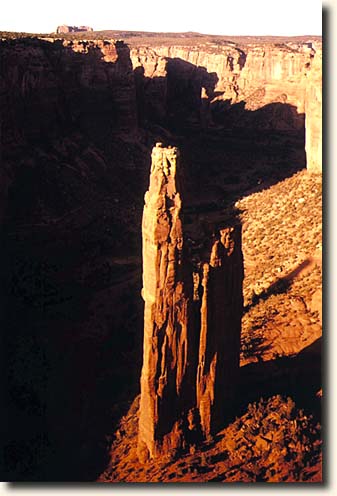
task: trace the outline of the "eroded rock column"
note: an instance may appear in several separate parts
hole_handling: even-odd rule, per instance
[[[184,444],[183,425],[187,417],[188,411],[193,404],[192,380],[189,376],[190,346],[190,338],[191,328],[189,324],[192,287],[184,259],[184,247],[181,217],[181,200],[177,167],[179,160],[179,151],[175,148],[163,148],[159,143],[152,151],[152,164],[149,189],[146,193],[142,227],[143,243],[143,288],[142,295],[145,302],[144,319],[144,336],[143,365],[141,377],[141,390],[138,451],[140,459],[152,458],[166,452],[179,448]]]
[[[213,434],[223,426],[231,411],[239,365],[241,321],[243,304],[242,290],[243,272],[243,261],[241,247],[241,226],[234,224],[216,231],[212,238],[204,240],[202,253],[198,253],[197,264],[185,244],[183,234],[181,192],[181,179],[179,169],[179,151],[175,148],[164,148],[158,143],[152,153],[152,163],[149,189],[146,193],[142,227],[143,243],[143,286],[142,295],[145,302],[144,317],[144,340],[139,421],[138,454],[141,461],[167,455],[174,456],[175,451],[197,443]]]
[[[243,275],[243,262],[241,246],[241,226],[237,225],[220,230],[217,237],[212,246],[209,262],[204,263],[202,270],[202,277],[201,281],[202,289],[201,316],[199,352],[196,389],[197,397],[197,407],[199,411],[202,432],[206,438],[220,429],[227,415],[231,411],[234,400],[236,383],[239,367],[241,322],[243,303],[242,289]]]

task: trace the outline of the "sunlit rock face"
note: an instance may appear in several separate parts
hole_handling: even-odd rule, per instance
[[[306,122],[305,126],[306,130],[306,142],[307,170],[314,172],[322,172],[322,49],[317,49],[313,59],[310,72],[308,76],[308,84],[306,90],[305,110],[306,118]]]
[[[239,365],[239,350],[242,308],[242,257],[239,227],[223,228],[209,243],[209,248],[196,268],[190,263],[183,231],[181,190],[181,177],[178,148],[164,148],[159,143],[152,151],[152,163],[149,189],[146,193],[142,227],[143,243],[143,286],[142,295],[145,302],[144,319],[144,339],[139,426],[138,453],[141,460],[163,456],[184,448],[213,433],[225,420],[235,393],[235,380]]]
[[[154,457],[165,451],[181,447],[183,442],[183,412],[193,406],[191,390],[192,382],[189,376],[191,357],[191,328],[190,321],[192,298],[192,288],[184,262],[184,246],[181,215],[181,202],[178,173],[179,151],[175,148],[163,148],[157,144],[152,153],[152,163],[149,189],[146,194],[142,225],[143,245],[143,286],[142,295],[145,302],[144,319],[144,337],[143,366],[141,378],[141,392],[139,430],[139,449],[140,457]]]
[[[133,65],[138,74],[145,76],[136,82],[141,98],[143,113],[158,122],[174,123],[180,122],[188,126],[200,125],[203,127],[218,123],[214,119],[215,114],[222,118],[229,111],[228,117],[220,122],[230,127],[257,128],[282,131],[299,130],[304,127],[304,114],[305,118],[307,163],[309,170],[322,170],[321,152],[322,130],[322,85],[321,81],[322,63],[322,50],[320,42],[296,42],[272,43],[253,41],[242,45],[232,42],[221,42],[221,44],[204,43],[194,46],[169,46],[133,47],[130,52]]]
[[[210,74],[216,75],[216,80],[213,86],[214,96],[221,100],[230,99],[233,104],[243,100],[247,102],[247,109],[273,102],[282,100],[297,106],[299,112],[303,112],[304,96],[305,85],[304,80],[307,70],[306,64],[310,61],[311,48],[305,44],[282,44],[252,43],[241,47],[234,43],[225,43],[218,46],[210,44],[198,47],[155,47],[157,55],[175,59],[179,58],[198,67],[203,67]]]
[[[305,79],[308,71],[311,59],[315,52],[310,43],[286,43],[282,44],[253,42],[243,46],[233,43],[222,43],[221,45],[203,44],[199,46],[160,46],[151,48],[152,54],[156,54],[157,58],[175,59],[184,61],[198,68],[203,68],[208,75],[214,75],[212,88],[216,95],[211,95],[221,100],[230,99],[234,103],[244,100],[251,107],[281,100],[297,106],[300,113],[304,110]],[[131,57],[134,63],[140,53],[145,53],[143,48],[131,49]]]
[[[209,262],[203,263],[201,280],[202,292],[199,351],[197,377],[197,406],[200,414],[201,428],[205,437],[217,432],[228,414],[235,399],[235,386],[239,363],[240,337],[243,300],[242,301],[243,262],[241,248],[241,229],[237,226],[221,229],[211,248]]]

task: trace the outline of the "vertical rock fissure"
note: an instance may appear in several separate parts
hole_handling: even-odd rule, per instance
[[[217,431],[221,426],[225,418],[229,415],[235,394],[235,379],[239,366],[239,360],[241,320],[243,301],[242,297],[243,265],[240,226],[222,229],[218,240],[215,241],[212,247],[209,263],[204,263],[202,280],[203,292],[201,307],[201,329],[199,349],[199,360],[197,378],[197,404],[200,414],[202,432],[206,438]]]
[[[239,365],[239,350],[242,308],[242,290],[243,266],[239,225],[220,230],[205,260],[196,270],[190,262],[184,239],[182,216],[181,181],[179,166],[179,151],[173,147],[164,148],[160,143],[153,148],[149,190],[146,192],[142,226],[143,246],[143,286],[142,295],[145,303],[144,314],[144,341],[139,420],[138,454],[141,461],[174,453],[213,434],[224,422],[234,395],[234,381]]]

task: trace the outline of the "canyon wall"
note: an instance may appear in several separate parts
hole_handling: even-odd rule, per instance
[[[122,42],[112,42],[99,40],[94,42],[86,41],[23,39],[1,41],[1,64],[4,69],[1,74],[2,102],[2,112],[5,123],[2,133],[2,146],[23,144],[27,139],[34,139],[39,143],[68,131],[73,126],[77,126],[78,131],[86,133],[90,139],[100,144],[105,140],[111,139],[116,132],[131,133],[137,126],[137,122],[133,70],[129,54],[129,48]]]
[[[240,337],[243,302],[242,296],[243,264],[241,245],[241,232],[239,226],[230,226],[217,231],[209,241],[207,251],[199,254],[202,258],[197,267],[193,265],[185,239],[183,229],[181,188],[182,184],[178,150],[174,148],[163,148],[160,143],[152,151],[152,162],[149,189],[146,193],[142,227],[143,241],[143,286],[142,295],[145,302],[144,319],[144,343],[139,422],[138,455],[141,460],[170,455],[213,434],[222,426],[232,410],[239,364]]]
[[[322,49],[316,51],[315,56],[313,59],[311,70],[309,74],[305,100],[306,104],[305,110],[306,114],[306,122],[305,126],[306,130],[306,140],[307,170],[314,172],[322,172],[322,143],[323,139],[322,130]]]
[[[162,182],[167,211],[173,206],[177,214],[173,233],[159,246],[150,240],[148,245],[163,261],[163,272],[157,275],[157,260],[148,259],[148,268],[162,289],[158,301],[164,296],[180,303],[176,310],[158,306],[155,319],[149,302],[146,329],[161,328],[157,340],[163,347],[147,360],[152,377],[141,380],[148,385],[151,428],[144,422],[144,452],[158,453],[167,445],[186,445],[201,436],[207,437],[228,414],[234,394],[241,303],[240,290],[242,267],[239,226],[225,225],[201,236],[207,242],[198,266],[190,257],[188,241],[179,235],[183,209],[172,200],[177,192],[193,206],[187,215],[206,225],[203,213],[209,207],[223,208],[266,180],[277,182],[305,164],[295,154],[302,145],[303,111],[307,112],[307,165],[320,169],[319,148],[321,130],[316,103],[321,99],[318,47],[303,43],[299,49],[252,41],[249,46],[224,41],[214,44],[199,42],[187,47],[164,43],[129,45],[117,40],[74,40],[41,38],[0,39],[0,188],[2,324],[4,329],[10,420],[7,443],[15,476],[46,478],[43,467],[54,475],[76,477],[74,465],[79,463],[86,478],[97,459],[90,436],[104,436],[111,431],[111,413],[129,387],[133,395],[137,393],[140,366],[141,304],[138,291],[141,285],[140,221],[150,165],[150,150],[156,141],[179,144],[186,160],[187,194],[183,196],[179,170],[166,193],[166,180]],[[157,233],[173,230],[169,214],[161,216]],[[178,151],[162,149],[158,154],[179,161]],[[276,130],[270,142],[270,134],[254,133],[259,129]],[[310,85],[303,90],[302,78],[312,77]],[[164,271],[164,259],[175,275]],[[185,380],[193,385],[185,396]],[[173,323],[166,329],[163,315]],[[165,358],[154,368],[163,351]],[[108,422],[97,421],[106,414]],[[174,251],[178,259],[167,258]],[[110,403],[106,413],[102,402]],[[232,353],[221,354],[230,346]],[[280,50],[280,69],[276,69]],[[155,385],[160,376],[161,389]],[[178,331],[171,336],[172,325]]]
[[[104,448],[107,422],[111,430],[111,409],[107,414],[106,403],[115,405],[125,384],[138,384],[141,354],[137,336],[141,334],[140,314],[142,310],[139,296],[140,270],[127,260],[129,255],[140,256],[140,220],[142,208],[143,173],[148,163],[148,154],[134,138],[137,127],[134,75],[127,46],[121,43],[29,39],[0,40],[0,119],[1,123],[0,212],[0,281],[1,301],[0,316],[3,333],[6,431],[4,437],[4,449],[6,460],[6,480],[92,480]],[[128,365],[124,350],[134,349],[133,368]],[[133,171],[125,181],[125,169]],[[113,360],[110,355],[110,346],[114,347]]]
[[[301,114],[304,110],[305,77],[310,67],[310,61],[314,51],[309,44],[300,44],[293,46],[289,44],[250,44],[243,47],[237,46],[233,43],[226,45],[210,45],[195,47],[184,47],[180,46],[164,47],[158,46],[152,48],[158,56],[170,59],[180,59],[194,65],[197,68],[203,67],[209,75],[214,74],[217,79],[212,89],[216,98],[229,99],[234,103],[244,100],[249,108],[256,108],[270,102],[278,101],[287,102],[296,106]],[[130,56],[135,57],[133,49]],[[203,82],[207,90],[207,83]]]
[[[21,130],[17,128],[17,121],[24,122],[25,132],[37,140],[49,133],[56,134],[74,124],[101,148],[109,149],[109,141],[117,135],[129,140],[134,138],[140,126],[153,123],[172,129],[223,125],[227,128],[258,129],[288,131],[299,130],[305,126],[307,130],[306,145],[309,169],[321,169],[318,149],[321,136],[321,105],[322,95],[321,76],[322,56],[321,44],[317,41],[273,43],[254,42],[242,44],[222,41],[218,43],[199,43],[194,46],[155,44],[148,46],[130,44],[131,50],[124,42],[112,40],[55,40],[44,39],[1,40],[1,63],[4,69],[1,76],[3,98],[2,111],[6,116],[2,139],[4,143],[25,141]]]
[[[93,198],[111,196],[122,203],[124,196],[120,193],[131,186],[132,177],[127,185],[116,173],[117,168],[135,168],[139,162],[143,168],[143,152],[134,138],[138,128],[134,74],[128,48],[123,42],[95,41],[96,42],[30,39],[0,40],[0,61],[1,67],[0,84],[1,154],[2,162],[0,188],[3,193],[0,206],[0,217],[2,219],[8,206],[8,192],[11,187],[12,196],[19,196],[18,188],[24,188],[23,197],[11,200],[11,204],[17,203],[15,222],[29,225],[34,217],[38,225],[43,217],[46,225],[84,204],[89,205]],[[30,207],[19,208],[26,201]],[[108,188],[101,187],[104,182]]]
[[[203,44],[196,46],[164,46],[134,47],[130,50],[133,67],[142,72],[148,81],[152,79],[152,86],[159,87],[159,77],[161,90],[148,92],[145,88],[148,83],[144,83],[141,92],[144,102],[151,101],[151,107],[161,105],[161,123],[165,114],[168,121],[182,122],[189,125],[201,124],[205,126],[219,122],[229,127],[254,128],[285,131],[298,130],[305,126],[308,169],[322,170],[321,157],[318,147],[321,140],[321,106],[322,94],[321,77],[322,65],[321,44],[309,42],[303,43],[249,43],[241,46],[235,43]]]

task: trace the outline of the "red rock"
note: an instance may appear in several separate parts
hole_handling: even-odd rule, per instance
[[[308,75],[308,84],[306,90],[305,110],[306,114],[306,143],[307,165],[307,169],[312,172],[322,172],[322,50],[318,48],[316,49],[311,65],[310,71]]]
[[[183,443],[182,429],[183,411],[193,406],[188,387],[191,383],[187,380],[190,349],[190,336],[191,328],[189,321],[191,310],[191,286],[185,273],[181,213],[181,202],[177,169],[179,154],[177,148],[162,148],[159,143],[153,150],[151,172],[149,189],[146,193],[142,227],[143,239],[143,286],[142,295],[145,302],[144,317],[144,341],[140,407],[138,452],[141,459],[152,458],[171,450],[181,447]]]
[[[226,102],[227,106],[242,102],[246,111],[256,111],[270,104],[287,104],[288,108],[274,107],[264,109],[264,113],[253,119],[248,112],[243,120],[240,112],[236,118],[231,115],[231,125],[246,127],[259,127],[286,131],[303,128],[305,115],[307,165],[308,170],[319,172],[322,168],[322,50],[320,42],[286,42],[281,44],[252,41],[252,43],[242,45],[226,42],[219,45],[202,44],[194,46],[157,46],[132,48],[131,55],[134,68],[143,67],[145,77],[152,80],[160,75],[161,91],[151,91],[143,95],[145,108],[160,107],[162,121],[166,110],[166,117],[175,115],[176,120],[185,121],[190,125],[195,125],[198,121],[203,127],[211,125],[210,104]]]
[[[203,292],[201,308],[201,323],[197,380],[197,404],[200,414],[202,431],[206,437],[216,432],[220,428],[235,397],[235,384],[239,366],[241,321],[243,301],[242,294],[243,270],[243,259],[241,249],[241,233],[240,226],[221,229],[219,239],[214,242],[211,253],[209,263],[204,263],[202,282]]]
[[[149,189],[146,194],[142,228],[143,238],[143,286],[142,295],[145,302],[144,317],[144,342],[139,425],[138,452],[140,460],[163,456],[197,442],[201,432],[207,436],[219,428],[225,420],[235,393],[235,379],[238,371],[242,306],[242,293],[243,265],[240,239],[241,233],[237,227],[223,228],[213,245],[207,262],[202,265],[202,273],[194,272],[188,260],[184,241],[181,208],[179,161],[179,151],[175,148],[164,148],[159,143],[152,151],[152,163]],[[199,293],[203,292],[200,303]],[[192,278],[195,286],[193,291]]]

